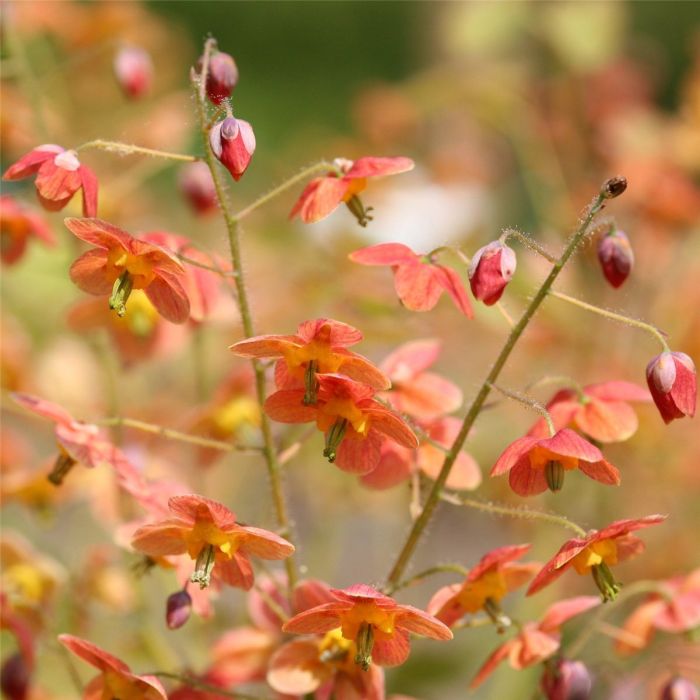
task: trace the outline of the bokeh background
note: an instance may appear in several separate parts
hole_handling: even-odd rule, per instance
[[[583,250],[557,284],[560,290],[648,321],[668,332],[672,348],[700,359],[700,8],[693,2],[327,2],[60,2],[4,2],[2,6],[2,170],[34,146],[51,141],[69,148],[98,137],[178,152],[201,153],[187,75],[211,33],[236,60],[242,77],[233,97],[234,113],[254,125],[258,147],[246,177],[229,188],[236,209],[316,160],[367,155],[407,155],[417,161],[415,172],[376,183],[364,200],[375,208],[375,221],[362,230],[345,209],[310,227],[287,218],[298,191],[288,192],[247,220],[242,244],[258,332],[289,333],[304,319],[326,316],[354,324],[366,335],[359,351],[378,362],[404,340],[436,337],[444,343],[438,371],[459,384],[469,402],[509,330],[498,312],[479,305],[469,323],[444,299],[431,314],[413,314],[397,304],[389,270],[359,267],[347,261],[347,253],[368,243],[401,241],[422,252],[455,244],[469,255],[513,225],[531,233],[550,250],[558,250],[603,179],[618,173],[629,177],[629,191],[609,208],[632,242],[637,262],[632,276],[619,291],[605,285],[591,244]],[[168,332],[149,352],[126,361],[104,329],[85,330],[69,320],[84,296],[66,276],[79,247],[62,225],[63,215],[80,215],[75,201],[65,212],[45,214],[61,243],[53,249],[33,244],[19,264],[2,269],[3,537],[19,534],[54,562],[56,582],[41,604],[38,679],[43,699],[75,696],[55,635],[66,630],[88,638],[129,662],[136,671],[205,668],[213,639],[247,619],[243,594],[227,591],[218,599],[215,617],[168,633],[163,622],[164,599],[176,586],[169,571],[138,578],[130,570],[137,558],[114,543],[115,528],[135,510],[106,473],[75,472],[60,491],[39,487],[55,449],[49,425],[22,413],[7,399],[7,391],[30,391],[60,403],[84,420],[123,414],[188,431],[230,375],[245,369],[226,349],[242,336],[234,304],[225,293],[207,322]],[[623,473],[623,484],[614,490],[572,478],[562,494],[537,497],[527,504],[564,513],[587,528],[657,512],[670,514],[667,524],[644,533],[648,554],[618,568],[623,581],[685,574],[697,565],[700,524],[697,423],[686,419],[664,427],[653,405],[639,407],[639,431],[628,442],[605,449]],[[371,492],[322,460],[320,437],[314,436],[286,466],[285,485],[301,559],[309,574],[338,586],[382,582],[409,528],[408,487]],[[658,350],[652,338],[550,299],[542,309],[505,369],[502,384],[520,389],[548,375],[569,375],[584,384],[617,378],[644,384],[644,368]],[[100,216],[131,232],[165,230],[186,236],[204,251],[226,255],[225,231],[219,216],[195,217],[177,188],[179,167],[167,161],[86,151],[83,158],[100,179]],[[175,477],[231,506],[244,521],[275,528],[263,465],[253,456],[226,456],[204,468],[195,449],[124,429],[113,435],[150,477]],[[533,558],[543,560],[559,547],[568,532],[533,521],[504,520],[443,505],[424,538],[411,570],[450,560],[470,566],[490,547],[533,541]],[[410,663],[387,673],[388,690],[426,699],[465,698],[468,681],[501,638],[491,628],[461,631],[449,646],[416,640]],[[675,667],[698,680],[700,659],[692,643],[667,636],[633,659],[617,658],[604,634],[587,644],[581,656],[597,673],[595,698],[651,698]],[[520,406],[501,400],[483,413],[467,446],[486,474],[505,444],[524,433],[535,418]],[[124,99],[111,71],[115,52],[123,43],[143,46],[156,66],[153,89],[139,102]],[[515,317],[546,273],[544,262],[515,242],[520,268],[502,301]],[[539,669],[516,672],[502,667],[474,698],[536,698]],[[591,582],[571,575],[532,600],[512,595],[506,609],[519,619],[535,618],[557,597],[591,592]],[[444,574],[403,592],[400,600],[424,607],[435,589],[455,579]],[[478,498],[521,504],[502,481],[485,479]],[[255,413],[242,398],[234,420],[243,438],[255,435]],[[30,180],[3,184],[3,192],[34,203]],[[292,444],[305,430],[275,426],[280,444]],[[3,631],[3,657],[14,641]],[[535,391],[545,401],[550,387]]]

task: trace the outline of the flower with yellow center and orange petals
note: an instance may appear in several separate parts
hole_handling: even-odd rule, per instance
[[[439,640],[452,640],[452,632],[441,622],[425,612],[411,606],[398,604],[391,598],[364,584],[357,584],[344,590],[330,589],[334,601],[322,604],[300,613],[289,620],[282,627],[282,631],[300,634],[324,634],[340,628],[340,635],[343,639],[354,643],[356,648],[354,663],[368,671],[372,662],[386,666],[401,665],[409,655],[409,632]]]
[[[568,567],[573,567],[581,576],[590,572],[604,600],[614,600],[620,588],[609,567],[644,551],[644,544],[640,539],[629,534],[630,532],[663,522],[667,515],[651,515],[638,519],[619,520],[599,531],[592,531],[584,537],[576,538],[567,541],[553,558],[543,566],[528,588],[527,595],[532,595],[551,583],[566,571]]]
[[[0,200],[0,255],[2,262],[9,265],[18,261],[23,255],[30,237],[37,238],[47,245],[53,246],[57,243],[51,229],[41,216],[29,209],[9,195],[1,195]]]
[[[167,505],[174,518],[140,527],[133,535],[132,547],[152,557],[186,554],[197,563],[190,580],[203,588],[208,586],[214,573],[224,584],[249,590],[252,586],[254,578],[249,555],[266,559],[277,560],[286,558],[294,552],[294,546],[282,538],[266,530],[237,524],[235,514],[218,502],[196,495],[183,495],[170,498]]]

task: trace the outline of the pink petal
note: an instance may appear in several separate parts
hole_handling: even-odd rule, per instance
[[[344,672],[337,673],[333,690],[335,694],[335,700],[385,700],[384,681],[384,672],[380,667],[372,664],[367,672],[361,671],[358,666],[357,672],[348,674]],[[392,695],[393,700],[399,700],[398,696]],[[321,700],[317,694],[315,700]]]
[[[490,476],[498,476],[508,472],[523,458],[538,441],[537,439],[529,436],[525,436],[517,439],[508,446],[498,458],[491,471]]]
[[[313,692],[333,673],[332,668],[322,663],[319,659],[319,650],[317,642],[302,640],[295,640],[280,647],[270,659],[269,668],[266,679],[270,686],[278,692],[297,695],[302,695]]]
[[[420,259],[409,247],[399,243],[384,243],[360,249],[348,255],[349,259],[354,262],[366,265],[372,265],[387,266],[417,264]]]
[[[444,624],[431,615],[419,609],[412,606],[400,605],[398,613],[396,617],[396,625],[414,634],[441,641],[451,640],[453,637],[451,630]]]
[[[625,654],[635,653],[648,646],[655,632],[653,620],[658,613],[666,607],[664,600],[653,600],[642,603],[625,621],[621,628],[626,634],[618,638],[615,643],[615,649],[618,653]]]
[[[83,194],[83,217],[96,217],[97,213],[98,191],[98,180],[94,172],[82,164],[79,170],[81,178]]]
[[[521,545],[508,545],[498,548],[492,550],[482,557],[477,565],[470,570],[467,580],[473,582],[482,576],[491,569],[498,568],[521,557],[531,549],[532,544],[523,544]]]
[[[439,273],[436,266],[419,262],[414,262],[407,264],[400,264],[394,268],[394,284],[397,295],[406,308],[413,311],[428,311],[435,307],[444,290],[439,277]]]
[[[422,373],[436,362],[441,351],[442,342],[437,339],[425,339],[405,343],[387,356],[380,366],[383,371],[391,377],[392,381],[407,381]]]
[[[579,470],[589,477],[601,483],[608,485],[619,485],[621,480],[619,471],[611,464],[605,460],[601,460],[593,463],[579,461]]]
[[[387,440],[382,443],[380,460],[375,469],[361,477],[361,483],[365,486],[376,489],[387,489],[405,481],[411,476],[414,451]]]
[[[8,168],[1,178],[4,180],[15,180],[25,178],[37,172],[42,163],[47,160],[52,159],[58,154],[65,151],[62,147],[52,144],[44,144],[34,149],[20,159]]]
[[[593,608],[599,606],[602,602],[600,596],[581,596],[557,602],[548,608],[539,624],[539,628],[543,631],[556,631],[564,623],[573,617]]]
[[[331,214],[343,200],[349,186],[349,180],[331,176],[315,179],[309,183],[290,213],[290,219],[298,214],[304,223],[314,223]]]
[[[389,438],[398,444],[411,449],[417,448],[419,443],[415,434],[403,419],[389,410],[377,404],[377,406],[364,408],[365,412],[370,416],[371,422],[371,428],[369,432],[376,431]]]
[[[295,550],[294,546],[286,540],[272,532],[259,528],[245,526],[245,535],[241,543],[241,549],[248,554],[269,560],[278,560],[283,559],[291,555]]]
[[[548,486],[543,468],[533,468],[530,464],[529,457],[526,455],[519,460],[509,473],[509,484],[513,491],[521,496],[527,496],[539,494],[547,490]]]
[[[319,580],[311,579],[299,581],[293,592],[293,607],[295,611],[302,612],[317,606],[332,602],[336,600],[327,584]]]
[[[21,393],[12,393],[11,396],[14,401],[25,408],[41,416],[60,424],[64,424],[69,425],[75,422],[73,418],[62,406],[33,395]]]
[[[372,662],[382,666],[398,666],[405,662],[410,652],[409,633],[400,629],[396,629],[392,638],[387,640],[379,640],[375,641],[372,651]],[[450,629],[445,627],[448,631]]]
[[[473,490],[479,486],[482,480],[481,472],[478,465],[472,456],[464,451],[460,451],[451,469],[445,485],[448,489],[461,490]],[[429,478],[436,480],[444,462],[445,453],[429,443],[425,443],[419,448],[418,459],[419,467]]]
[[[304,390],[282,390],[274,393],[265,401],[264,408],[269,417],[276,421],[284,423],[304,423],[316,420],[317,410],[316,406],[305,406],[303,403]]]
[[[275,358],[282,357],[286,350],[300,347],[303,343],[302,339],[297,336],[264,335],[240,341],[230,346],[229,349],[235,354],[241,357],[250,358]]]
[[[88,663],[102,671],[114,671],[118,673],[130,672],[129,667],[119,659],[86,640],[80,638],[69,634],[62,634],[58,636],[58,641],[73,653]]]
[[[94,295],[106,295],[111,293],[115,280],[109,277],[107,271],[107,251],[100,249],[87,251],[74,261],[70,268],[69,273],[71,279],[81,290]]]
[[[252,565],[245,553],[239,550],[233,556],[230,560],[219,560],[215,563],[214,572],[219,580],[232,587],[248,590],[252,588],[254,581],[254,574]]]
[[[575,420],[576,426],[582,431],[597,441],[606,443],[626,440],[636,432],[638,425],[636,413],[629,404],[619,401],[603,401],[592,399],[588,403],[580,407]]]
[[[425,372],[417,375],[404,384],[400,384],[390,396],[393,405],[400,411],[420,420],[429,420],[434,419],[456,410],[462,404],[463,398],[462,390],[450,381],[438,375],[429,372]]]
[[[77,238],[97,247],[107,249],[111,249],[120,247],[126,250],[129,248],[130,241],[134,239],[127,232],[101,219],[95,218],[67,218],[63,220],[66,226]]]
[[[543,566],[539,573],[535,576],[526,593],[527,596],[534,594],[551,583],[563,574],[571,560],[593,541],[593,536],[583,538],[578,538],[567,541],[560,549],[554,557]]]
[[[338,349],[337,353],[343,356],[342,362],[338,371],[353,380],[367,385],[377,390],[387,390],[391,385],[391,380],[371,362],[364,357],[346,350]]]
[[[610,381],[601,383],[589,385],[584,388],[584,393],[588,396],[600,399],[604,401],[628,401],[651,402],[651,397],[649,391],[644,387],[630,382],[622,381]]]
[[[442,288],[446,291],[460,311],[468,318],[473,318],[473,311],[462,280],[458,274],[452,269],[439,265],[435,265],[436,271],[436,279]]]
[[[488,658],[481,667],[471,682],[469,688],[473,690],[483,683],[483,682],[496,668],[500,663],[508,657],[515,643],[515,639],[511,639],[497,648]]]
[[[614,522],[602,530],[598,531],[594,536],[594,540],[613,539],[637,530],[661,523],[667,519],[668,515],[655,514],[636,519],[626,519]]]
[[[436,592],[431,599],[427,607],[429,613],[450,627],[467,613],[459,601],[457,597],[462,589],[462,585],[457,583],[443,587]]]
[[[174,495],[168,499],[168,507],[171,512],[186,523],[194,524],[200,520],[207,520],[215,524],[220,529],[226,531],[236,528],[236,515],[224,505],[211,499],[195,494]]]
[[[361,178],[385,176],[403,173],[411,170],[416,166],[411,158],[404,157],[361,157],[355,161],[350,169],[345,175],[345,177],[354,179]]]
[[[131,544],[133,548],[153,557],[184,554],[187,550],[183,528],[179,524],[167,521],[145,525],[141,527],[134,533]]]
[[[296,615],[285,623],[282,627],[282,631],[286,633],[305,634],[323,634],[339,627],[340,625],[339,611],[346,607],[341,603],[334,602],[324,604],[302,612]]]
[[[334,464],[343,471],[358,475],[366,474],[374,470],[379,463],[382,438],[372,428],[366,438],[347,436],[343,439],[338,448]]]
[[[560,430],[552,437],[539,440],[538,447],[546,449],[557,455],[575,458],[589,462],[596,462],[603,461],[603,456],[599,449],[570,429],[565,428]]]
[[[325,318],[321,318],[302,322],[298,327],[296,334],[306,342],[318,339],[328,343],[333,347],[347,347],[355,344],[359,342],[363,339],[363,335],[359,330],[348,324],[331,319]]]
[[[149,285],[144,290],[147,296],[162,317],[168,321],[177,324],[184,323],[190,316],[190,304],[186,292],[177,278],[159,271]]]

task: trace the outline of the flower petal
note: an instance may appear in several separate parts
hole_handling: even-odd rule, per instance
[[[184,537],[185,532],[181,525],[172,521],[164,521],[159,523],[148,524],[141,527],[133,534],[131,544],[133,548],[150,556],[154,557],[183,554],[188,550]]]
[[[605,460],[591,463],[584,461],[579,462],[579,470],[589,477],[601,483],[608,485],[619,485],[621,481],[620,473],[614,466]]]
[[[501,475],[511,470],[529,451],[538,441],[535,437],[525,436],[515,440],[501,454],[494,465],[490,473],[491,477]]]
[[[4,180],[16,180],[25,178],[37,172],[42,163],[65,151],[62,147],[54,144],[44,144],[34,149],[21,158],[7,169],[1,178]]]
[[[162,317],[171,323],[180,324],[186,322],[190,314],[190,304],[186,292],[177,278],[160,270],[144,290],[147,296]]]
[[[435,307],[444,290],[437,272],[436,266],[415,261],[407,264],[400,264],[394,268],[394,284],[397,295],[406,308],[413,311],[428,311]]]
[[[636,432],[638,425],[637,415],[630,405],[621,401],[603,401],[592,398],[588,403],[580,407],[575,419],[576,426],[582,431],[597,441],[606,443],[626,440]]]
[[[304,640],[295,640],[282,646],[274,653],[269,662],[269,667],[266,678],[269,685],[276,691],[289,694],[300,695],[314,692],[333,672],[331,667],[322,663],[319,659],[319,649],[316,642]]]
[[[12,393],[11,396],[14,401],[30,411],[57,423],[69,425],[75,422],[73,417],[62,407],[57,404],[33,395],[22,393]]]
[[[500,663],[508,657],[515,643],[515,639],[511,639],[497,648],[487,659],[481,667],[471,682],[469,688],[473,690],[483,683],[484,680],[492,673]]]
[[[304,394],[303,390],[291,389],[293,390],[281,390],[274,393],[268,397],[264,404],[264,409],[270,418],[276,421],[284,423],[303,423],[315,420],[318,409],[314,406],[308,406],[303,404],[303,398]]]
[[[83,195],[83,217],[96,217],[97,213],[98,191],[98,180],[94,172],[86,166],[82,165],[79,170],[82,185]]]
[[[398,666],[405,662],[410,652],[409,633],[400,629],[396,629],[392,638],[385,640],[379,640],[375,641],[372,651],[372,662],[382,666]],[[448,631],[450,629],[445,627]]]
[[[363,407],[363,411],[370,416],[371,424],[371,431],[375,430],[394,441],[398,444],[411,449],[417,448],[419,443],[418,439],[406,422],[396,414],[373,401],[374,406],[368,407]]]
[[[419,262],[419,256],[411,250],[408,246],[398,243],[384,243],[360,249],[349,254],[349,259],[354,262],[366,265],[391,266],[395,265],[414,264]]]
[[[130,669],[124,662],[88,641],[70,634],[62,634],[58,636],[58,641],[70,651],[91,665],[102,671],[115,671],[118,673],[130,673]]]
[[[217,560],[214,567],[214,573],[218,579],[227,585],[245,590],[250,590],[254,582],[254,574],[251,562],[244,552],[236,551],[230,560]]]
[[[451,269],[440,265],[435,265],[436,271],[435,277],[442,288],[446,291],[460,311],[468,318],[473,318],[474,314],[462,280],[458,273]]]
[[[111,293],[115,280],[108,275],[107,264],[107,251],[100,249],[86,251],[72,263],[69,272],[71,280],[83,291],[95,295],[106,295]]]
[[[548,486],[543,468],[533,468],[530,464],[529,458],[526,455],[519,460],[509,473],[509,484],[513,491],[521,496],[527,496],[539,494],[547,490]]]
[[[218,529],[226,531],[236,528],[236,516],[229,508],[217,501],[195,494],[174,495],[168,499],[168,507],[170,511],[185,523],[194,525],[198,521],[208,521],[213,523]]]
[[[414,451],[400,446],[386,439],[382,444],[380,460],[375,469],[361,477],[360,482],[367,487],[377,489],[387,489],[405,481],[411,476]]]
[[[444,624],[431,615],[415,607],[406,605],[398,605],[399,611],[396,617],[396,625],[415,634],[437,640],[447,641],[453,639],[453,632]]]
[[[543,631],[556,631],[564,623],[573,617],[600,605],[602,601],[600,596],[581,596],[563,600],[555,603],[547,609],[539,624],[539,628]]]
[[[415,167],[414,161],[406,157],[362,157],[354,161],[350,169],[344,177],[353,179],[360,178],[375,177],[392,175],[410,171]]]
[[[132,237],[125,231],[99,218],[67,218],[63,220],[65,225],[77,238],[86,242],[99,248],[109,249],[120,247],[127,251]]]
[[[295,551],[295,547],[285,539],[272,532],[259,528],[248,526],[244,526],[245,534],[241,543],[241,549],[247,553],[268,560],[278,560],[283,559],[289,556]]]
[[[304,190],[288,216],[292,218],[298,214],[304,223],[314,223],[330,215],[342,202],[350,183],[348,179],[329,176],[312,180]]]
[[[310,342],[317,339],[329,344],[332,347],[347,347],[355,344],[359,342],[363,339],[363,335],[359,330],[348,324],[331,319],[325,318],[320,318],[302,322],[298,327],[297,334],[303,341]]]
[[[584,388],[584,392],[587,396],[596,398],[606,401],[628,401],[651,402],[652,398],[647,388],[641,386],[630,382],[622,381],[610,381],[589,385]]]
[[[337,602],[327,603],[299,613],[286,622],[282,627],[282,631],[286,633],[307,634],[323,634],[339,627],[340,625],[339,611],[349,608],[348,604],[341,603]]]
[[[297,336],[264,335],[242,340],[228,347],[235,354],[241,357],[250,358],[278,358],[283,356],[285,350],[292,348],[301,346],[303,340]]]
[[[377,432],[371,429],[366,438],[346,436],[339,445],[334,464],[340,469],[349,473],[360,475],[366,474],[376,469],[380,459],[382,438]]]

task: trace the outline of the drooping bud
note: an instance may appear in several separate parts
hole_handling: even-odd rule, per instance
[[[217,205],[217,195],[209,167],[201,161],[186,164],[180,171],[179,184],[181,191],[192,208],[199,214],[206,214],[216,209]]]
[[[591,567],[591,572],[594,580],[600,592],[604,602],[614,601],[622,587],[620,583],[615,578],[611,570],[607,564],[603,562]]]
[[[20,653],[16,653],[8,658],[4,663],[0,672],[0,688],[4,696],[8,700],[25,700],[29,694],[29,689],[31,669],[29,668],[25,659]]]
[[[172,630],[182,627],[188,620],[190,616],[192,607],[192,600],[185,588],[172,594],[168,598],[166,604],[166,623],[168,628]]]
[[[549,460],[545,466],[545,477],[548,487],[552,492],[556,492],[562,489],[565,475],[565,470],[561,462],[557,460]]]
[[[598,243],[597,254],[606,280],[615,288],[620,287],[630,274],[634,263],[634,255],[628,238],[624,232],[618,230],[614,230],[601,238]]]
[[[664,352],[654,358],[648,365],[646,371],[647,382],[653,399],[665,423],[669,423],[673,420],[687,416],[694,417],[696,404],[697,382],[695,366],[691,358],[686,354],[679,352]]]
[[[234,59],[227,53],[216,51],[210,55],[206,80],[206,92],[211,102],[218,105],[224,100],[231,96],[233,90],[238,83],[239,73]],[[203,61],[203,57],[200,57],[197,66],[197,71],[201,73]]]
[[[493,241],[477,251],[471,261],[468,272],[472,294],[486,305],[494,305],[500,298],[505,288],[515,272],[516,266],[516,257],[514,251],[508,246],[500,241]]]
[[[125,46],[118,51],[114,59],[114,70],[118,83],[128,98],[138,99],[151,90],[153,75],[153,66],[149,53],[142,48],[134,46]]]
[[[623,176],[614,176],[606,181],[603,186],[602,191],[604,198],[609,199],[615,198],[624,193],[627,187],[627,179]]]
[[[541,679],[541,688],[547,700],[588,700],[592,687],[592,680],[588,669],[582,662],[563,659],[559,659],[551,663],[545,664],[545,672]]]
[[[337,454],[337,450],[344,437],[349,422],[344,418],[338,418],[325,435],[325,447],[322,455],[327,458],[330,463],[334,462]]]
[[[664,685],[661,693],[660,700],[700,700],[700,692],[697,686],[686,678],[679,676],[675,676]]]
[[[215,156],[229,171],[233,177],[237,181],[241,178],[248,166],[256,147],[255,137],[251,125],[247,122],[230,116],[213,126],[210,132],[210,146]]]
[[[372,651],[374,644],[374,634],[372,625],[364,621],[359,628],[356,639],[356,645],[357,651],[354,659],[355,663],[361,667],[363,671],[368,671],[372,660]]]

